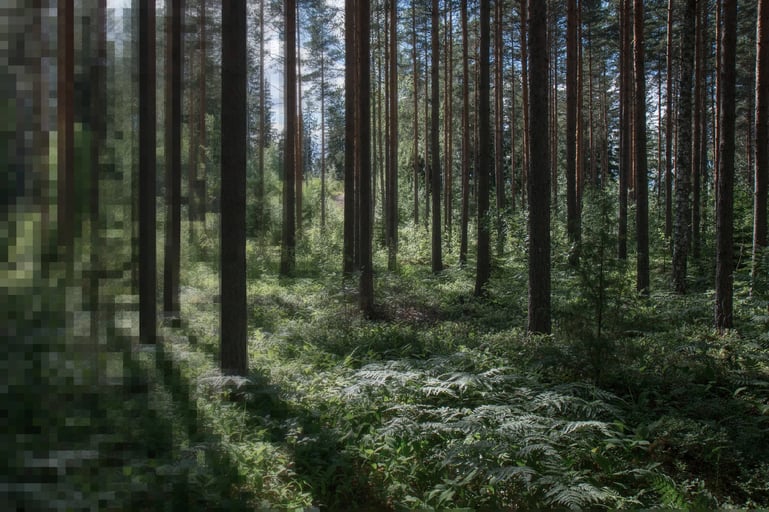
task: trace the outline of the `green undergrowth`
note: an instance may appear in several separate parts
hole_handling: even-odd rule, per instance
[[[251,245],[249,261],[262,261],[248,284],[250,377],[241,381],[218,375],[218,278],[207,263],[186,266],[182,299],[186,337],[169,347],[190,385],[199,417],[221,438],[221,447],[236,464],[243,488],[253,495],[252,506],[263,509],[394,510],[680,509],[755,508],[769,505],[769,359],[765,303],[747,293],[744,274],[738,274],[736,293],[738,327],[722,335],[711,329],[712,295],[706,288],[681,296],[666,292],[662,273],[656,275],[650,298],[635,295],[631,273],[622,263],[606,260],[603,298],[592,283],[601,254],[581,250],[581,269],[569,266],[566,245],[557,239],[553,297],[554,333],[546,337],[525,334],[526,272],[514,246],[508,259],[498,260],[487,298],[472,297],[473,270],[451,265],[437,277],[417,261],[403,262],[397,272],[388,273],[377,263],[377,317],[367,321],[357,314],[355,280],[345,282],[332,265],[305,263],[293,278],[277,278]],[[600,330],[593,312],[603,310]]]

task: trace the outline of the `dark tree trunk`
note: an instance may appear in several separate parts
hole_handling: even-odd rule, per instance
[[[673,246],[672,280],[676,293],[686,293],[687,260],[690,243],[691,225],[691,205],[689,196],[691,191],[692,111],[692,97],[694,38],[697,0],[687,0],[681,31],[681,53],[677,124],[676,185],[675,189],[676,203],[676,212]]]
[[[627,259],[627,246],[628,228],[627,224],[628,206],[628,191],[632,164],[631,145],[632,123],[632,55],[631,34],[632,28],[630,12],[630,0],[620,0],[621,43],[620,62],[620,133],[619,190],[618,259]]]
[[[297,105],[296,28],[296,0],[285,0],[284,8],[285,22],[285,80],[284,167],[283,200],[283,217],[280,274],[288,277],[293,274],[295,267],[296,229],[296,199],[295,192],[297,169],[297,124],[298,118]]]
[[[157,308],[156,295],[157,280],[156,271],[156,105],[155,0],[141,0],[139,11],[139,306],[140,342],[144,344],[152,344],[156,343]]]
[[[413,148],[412,152],[413,164],[413,196],[414,224],[418,226],[419,220],[419,181],[420,168],[419,145],[419,104],[418,100],[419,80],[419,68],[417,54],[416,10],[416,0],[413,0],[411,5],[412,19],[412,52],[413,74],[413,101],[414,99],[413,112],[414,117],[413,126]]]
[[[167,36],[166,53],[166,67],[167,73],[165,103],[165,118],[166,130],[165,134],[166,200],[166,218],[164,264],[164,314],[174,325],[178,325],[180,311],[179,304],[180,251],[181,233],[181,112],[182,50],[183,0],[168,0],[166,5],[167,13],[166,32]]]
[[[549,120],[548,79],[547,17],[546,3],[538,0],[530,0],[529,9],[529,30],[528,41],[530,65],[530,117],[530,169],[528,182],[529,194],[529,280],[528,303],[528,331],[536,333],[549,333],[551,329],[551,320],[550,291],[551,287],[550,264],[550,153],[548,133]]]
[[[753,290],[764,287],[758,284],[759,277],[765,269],[761,266],[762,252],[767,247],[767,183],[769,179],[769,0],[759,0],[758,7],[757,34],[757,49],[755,95],[755,134],[756,140],[755,151],[753,255],[752,278]]]
[[[221,276],[220,285],[221,307],[221,344],[220,349],[221,369],[224,374],[246,376],[248,371],[247,352],[246,267],[245,220],[246,198],[247,108],[246,83],[246,0],[230,0],[222,4],[222,75],[221,138]]]
[[[494,84],[495,106],[494,139],[494,164],[495,184],[496,216],[495,220],[496,228],[496,249],[498,257],[502,257],[504,253],[505,237],[503,221],[503,210],[505,206],[505,194],[503,161],[504,157],[503,136],[503,60],[502,17],[503,13],[502,2],[498,0],[495,4],[495,40],[494,45],[495,75]]]
[[[75,211],[74,204],[75,199],[74,178],[74,7],[73,0],[58,0],[57,16],[58,20],[58,63],[57,114],[58,120],[57,155],[57,225],[59,250],[70,269],[69,261],[72,257],[72,250],[74,234]]]
[[[649,291],[649,242],[647,156],[646,110],[645,66],[644,43],[644,19],[643,0],[634,0],[633,24],[634,28],[634,77],[635,83],[634,100],[634,145],[636,176],[636,225],[637,271],[636,288],[638,292],[647,295]]]
[[[440,56],[439,33],[439,0],[432,0],[432,31],[431,38],[432,42],[431,83],[431,169],[430,177],[432,198],[432,251],[431,264],[433,273],[440,272],[443,268],[442,260],[441,213],[441,172],[439,118],[440,106],[439,83],[439,64]]]
[[[577,150],[576,146],[578,125],[577,114],[577,80],[578,58],[577,31],[577,0],[567,0],[566,64],[566,189],[567,211],[567,234],[571,242],[577,241],[579,228],[577,206],[576,178]]]
[[[463,265],[467,263],[468,241],[469,206],[470,146],[470,130],[469,121],[470,117],[469,106],[470,79],[469,74],[469,50],[468,27],[467,0],[461,0],[462,59],[463,78],[462,97],[463,104],[462,109],[461,174],[461,206],[459,262]]]
[[[490,250],[489,186],[491,167],[491,155],[492,151],[490,133],[490,0],[480,0],[480,60],[478,119],[478,146],[477,201],[478,208],[477,215],[477,257],[475,295],[480,296],[486,293],[486,288],[490,275],[491,261]]]
[[[355,8],[356,0],[345,0],[345,142],[344,177],[344,195],[343,274],[349,278],[355,270],[356,211],[355,166],[356,118],[356,66],[357,58],[355,44]]]
[[[719,56],[720,62],[720,85],[718,106],[720,131],[719,138],[719,147],[720,159],[716,193],[716,263],[715,304],[715,325],[721,331],[733,327],[733,201],[735,142],[736,50],[737,28],[737,0],[719,0],[722,18],[722,30]]]
[[[359,93],[357,97],[358,102],[359,124],[357,134],[359,138],[357,142],[360,182],[360,209],[358,213],[360,230],[359,235],[360,273],[359,292],[360,308],[363,315],[369,318],[373,316],[374,308],[372,245],[372,213],[370,205],[372,199],[371,188],[371,139],[370,116],[370,6],[369,2],[358,0],[357,5],[357,29],[358,71]]]
[[[521,71],[522,93],[523,131],[522,132],[522,163],[521,184],[522,202],[525,202],[528,191],[528,176],[530,169],[530,123],[529,82],[528,34],[529,0],[519,0],[520,4],[521,49]]]
[[[263,234],[266,230],[264,209],[265,205],[265,153],[267,137],[267,132],[266,87],[265,81],[264,14],[264,2],[260,2],[259,19],[259,32],[260,36],[259,51],[259,137],[258,143],[256,196],[255,200],[256,204],[256,212],[257,231]]]
[[[386,233],[388,252],[388,269],[392,271],[396,269],[398,241],[398,156],[398,89],[397,66],[398,62],[397,23],[397,4],[396,0],[390,0],[389,8],[390,26],[389,94],[389,153],[388,157],[389,165],[387,172],[387,203],[386,207],[387,215],[387,228]]]
[[[692,188],[691,250],[692,256],[696,261],[700,256],[701,186],[701,149],[703,141],[701,135],[706,114],[703,108],[704,104],[703,99],[705,92],[704,59],[706,26],[704,22],[705,2],[701,0],[697,6],[695,37],[695,42],[693,108],[691,180]]]
[[[666,48],[666,98],[665,107],[666,111],[665,138],[665,235],[669,240],[672,233],[672,228],[673,158],[673,98],[674,94],[673,87],[673,0],[668,0]]]

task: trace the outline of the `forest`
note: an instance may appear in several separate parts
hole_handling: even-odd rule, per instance
[[[767,184],[769,169],[769,0],[127,0],[6,0],[0,31],[0,153],[5,171],[0,222],[2,336],[0,440],[0,510],[256,510],[273,511],[753,510],[769,508],[769,250],[767,246]]]

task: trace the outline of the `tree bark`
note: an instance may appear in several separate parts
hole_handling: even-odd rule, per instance
[[[690,246],[691,222],[691,205],[689,196],[691,192],[692,110],[692,85],[694,38],[697,0],[687,0],[681,31],[681,53],[677,124],[676,185],[675,189],[676,205],[676,213],[673,246],[672,280],[676,293],[686,293],[687,258]]]
[[[155,0],[141,0],[139,8],[139,308],[140,340],[141,344],[154,344],[156,340],[156,306],[156,287],[157,283],[156,268],[156,98],[155,29]]]
[[[57,225],[59,250],[66,262],[71,259],[74,234],[75,201],[74,176],[74,7],[73,0],[58,0],[57,14],[58,22],[58,66],[57,111],[58,132],[57,137]]]
[[[755,88],[755,160],[753,248],[752,277],[752,290],[763,287],[758,282],[761,274],[765,269],[761,266],[762,254],[767,245],[767,184],[769,180],[769,0],[759,0],[758,6],[757,35],[756,79]]]
[[[530,169],[530,124],[529,81],[528,34],[529,0],[519,0],[520,4],[521,49],[521,72],[522,94],[523,127],[522,134],[522,163],[521,184],[522,202],[526,202],[526,195],[528,192],[528,176]]]
[[[355,179],[356,108],[356,93],[357,63],[355,29],[355,16],[356,0],[345,0],[345,144],[344,173],[344,199],[343,274],[347,277],[351,277],[355,269],[356,196]]]
[[[494,52],[495,70],[494,87],[495,118],[494,125],[494,166],[495,184],[496,216],[495,220],[496,230],[496,252],[499,257],[504,256],[505,237],[503,219],[503,211],[505,207],[505,194],[503,161],[504,157],[503,134],[504,124],[503,115],[503,65],[502,12],[502,2],[498,0],[495,4],[495,31]]]
[[[246,376],[248,371],[247,347],[246,270],[246,239],[245,234],[247,126],[246,65],[246,0],[230,0],[222,5],[222,75],[221,138],[221,276],[220,285],[221,307],[221,342],[220,351],[222,372],[227,375]]]
[[[628,206],[628,195],[629,183],[632,172],[631,138],[632,134],[632,56],[631,33],[632,29],[630,11],[630,0],[620,0],[621,43],[620,62],[620,132],[619,185],[618,246],[617,257],[623,260],[627,258],[627,248],[628,228],[627,224]]]
[[[357,142],[360,182],[360,211],[358,212],[360,232],[359,237],[360,271],[359,293],[360,307],[362,314],[368,318],[372,317],[374,312],[373,270],[372,251],[372,212],[370,208],[371,199],[371,139],[370,116],[370,2],[357,0],[357,37],[359,94],[357,94],[359,118],[358,134],[359,138]]]
[[[528,41],[530,65],[530,101],[529,105],[530,139],[530,170],[528,179],[529,197],[529,276],[528,299],[528,331],[535,333],[549,333],[551,329],[550,222],[550,153],[548,133],[549,114],[548,89],[548,75],[547,20],[546,2],[530,0],[529,9],[529,28]]]
[[[673,98],[674,94],[673,85],[673,0],[668,0],[666,46],[666,67],[665,136],[665,234],[666,238],[670,239],[672,232],[672,227],[673,159]]]
[[[720,332],[733,326],[733,203],[735,140],[736,50],[737,28],[736,14],[737,8],[737,0],[719,0],[722,17],[722,28],[720,54],[719,127],[719,147],[720,159],[716,193],[716,250],[715,323]]]
[[[491,167],[490,109],[490,0],[480,0],[480,43],[479,50],[480,54],[479,63],[480,68],[479,85],[478,124],[478,157],[479,161],[477,177],[477,203],[478,207],[477,216],[477,258],[475,290],[475,296],[485,295],[490,273],[491,264],[490,249],[489,187]]]
[[[398,53],[397,26],[397,4],[396,0],[390,0],[389,9],[390,27],[389,96],[389,167],[387,173],[387,225],[388,269],[394,271],[397,265],[398,231],[398,138],[399,134],[398,117],[398,79],[397,75]]]
[[[461,0],[462,59],[463,86],[462,91],[462,127],[461,156],[461,206],[459,262],[463,265],[467,263],[468,241],[469,206],[470,147],[469,100],[470,85],[469,68],[469,46],[467,0]]]
[[[441,171],[439,117],[440,107],[439,82],[439,65],[440,55],[439,32],[439,0],[432,0],[432,27],[431,98],[431,170],[430,177],[432,197],[432,250],[431,263],[433,272],[438,274],[443,268],[442,258],[441,215]]]
[[[297,170],[297,128],[298,120],[297,103],[296,28],[296,0],[285,0],[284,6],[285,26],[285,80],[284,167],[283,200],[283,217],[280,274],[288,277],[293,274],[295,267],[296,227],[296,200],[295,193]]]
[[[174,326],[178,326],[180,310],[179,303],[179,293],[181,226],[181,114],[182,49],[183,0],[167,0],[166,27],[167,40],[166,47],[166,67],[167,77],[165,85],[165,118],[166,130],[165,134],[166,200],[166,220],[164,262],[164,313]]]
[[[576,146],[577,138],[577,73],[578,65],[577,36],[577,0],[567,0],[566,60],[566,189],[567,211],[567,232],[570,243],[578,240],[579,222],[578,223],[576,182],[577,150]]]
[[[646,105],[644,35],[644,11],[643,0],[634,0],[633,24],[634,38],[634,78],[635,82],[634,99],[634,145],[636,176],[636,233],[637,265],[636,288],[639,293],[648,295],[650,283],[649,272],[649,237],[648,214],[648,177],[646,118]]]

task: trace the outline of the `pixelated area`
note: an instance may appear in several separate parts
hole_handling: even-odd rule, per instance
[[[237,502],[201,502],[199,481],[217,484],[227,473],[213,455],[217,437],[197,430],[192,404],[176,363],[158,347],[139,347],[135,263],[136,211],[131,198],[135,185],[135,124],[132,113],[136,100],[131,33],[134,15],[127,9],[107,7],[103,21],[106,39],[99,42],[97,2],[74,2],[73,119],[70,135],[60,133],[59,31],[56,1],[5,0],[0,7],[0,195],[0,307],[3,312],[0,334],[4,347],[0,361],[0,510],[58,511],[237,509]],[[60,148],[69,142],[73,160],[73,175],[62,174]],[[62,181],[70,178],[74,203],[61,205]],[[223,477],[212,474],[216,467]],[[99,43],[105,56],[99,57]]]

